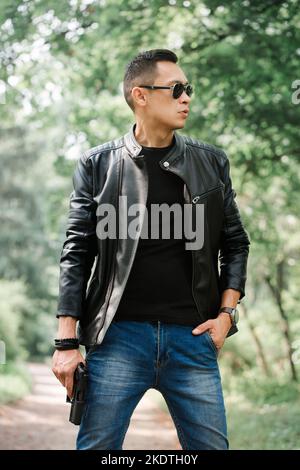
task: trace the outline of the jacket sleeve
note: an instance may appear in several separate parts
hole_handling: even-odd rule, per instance
[[[223,159],[222,171],[223,175],[223,181],[225,185],[224,204],[224,218],[222,230],[219,256],[220,264],[220,279],[221,291],[230,288],[237,290],[241,292],[239,302],[245,295],[245,286],[247,275],[247,262],[248,258],[250,241],[247,233],[243,226],[238,207],[235,200],[236,193],[232,187],[232,183],[230,175],[230,165],[229,160],[226,154],[222,151]]]
[[[59,288],[58,305],[56,317],[63,316],[72,316],[79,319],[83,314],[83,303],[85,299],[87,283],[90,276],[94,260],[97,253],[96,220],[96,213],[97,205],[93,198],[93,177],[92,164],[86,154],[83,154],[78,161],[73,177],[73,190],[70,196],[69,209],[66,233],[66,238],[63,245],[60,258],[60,265]]]

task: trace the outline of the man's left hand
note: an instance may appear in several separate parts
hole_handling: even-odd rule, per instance
[[[208,330],[216,347],[219,351],[221,349],[225,341],[228,332],[231,326],[231,319],[229,314],[221,312],[216,319],[211,319],[197,326],[192,332],[193,334],[198,335],[203,333]]]

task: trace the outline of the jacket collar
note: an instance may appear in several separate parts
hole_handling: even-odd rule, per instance
[[[142,145],[136,140],[134,132],[136,127],[136,122],[130,128],[128,133],[124,135],[124,139],[125,145],[129,155],[136,161],[141,158],[143,158],[143,155],[139,155],[142,149]],[[180,156],[185,156],[186,152],[186,147],[185,143],[184,138],[175,131],[174,130],[175,139],[175,143],[165,157],[161,161],[162,163],[166,161],[170,164]]]

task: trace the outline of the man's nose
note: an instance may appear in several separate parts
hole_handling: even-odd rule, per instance
[[[185,103],[189,103],[191,100],[191,98],[184,90],[182,94],[179,98],[180,102]]]

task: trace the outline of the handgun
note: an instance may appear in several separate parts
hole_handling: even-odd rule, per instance
[[[85,405],[87,388],[88,379],[88,375],[87,368],[81,361],[77,367],[74,373],[73,395],[71,400],[67,394],[66,402],[71,403],[71,408],[70,412],[69,421],[75,425],[80,425]]]

